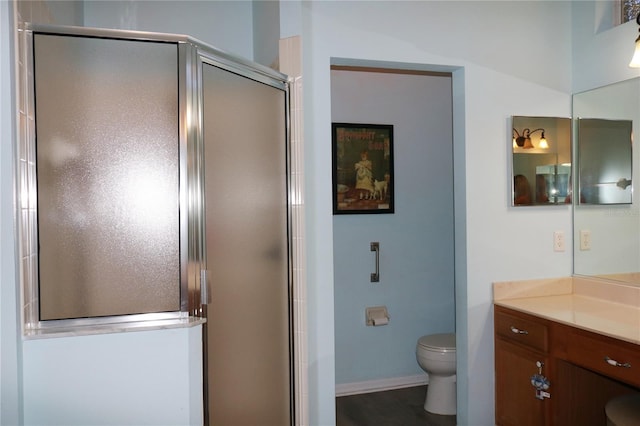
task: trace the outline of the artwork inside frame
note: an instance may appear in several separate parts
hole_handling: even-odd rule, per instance
[[[333,214],[369,214],[394,213],[393,135],[393,125],[377,124],[332,123],[332,160],[333,192]]]

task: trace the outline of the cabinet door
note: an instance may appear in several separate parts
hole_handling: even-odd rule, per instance
[[[536,362],[540,361],[548,365],[547,358],[539,353],[523,349],[496,337],[495,345],[496,391],[496,424],[500,426],[539,426],[547,424],[547,414],[550,401],[537,399],[535,389],[531,384],[531,376],[538,372]]]

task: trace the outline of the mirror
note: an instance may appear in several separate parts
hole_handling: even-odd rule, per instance
[[[571,202],[571,118],[543,117],[512,116],[512,131],[513,135],[511,143],[512,159],[512,206],[534,206],[566,204]]]
[[[632,120],[615,120],[596,118],[583,118],[577,117],[577,124],[578,182],[579,204],[630,204],[632,200],[632,140]]]
[[[616,195],[627,194],[624,203],[604,204],[605,200],[596,197],[597,202],[589,198],[589,194],[574,206],[574,274],[603,277],[640,284],[640,213],[631,196],[634,179],[631,172],[638,170],[638,155],[632,156],[629,140],[631,131],[640,124],[640,77],[573,95],[573,115],[576,119],[576,143],[580,177],[578,185],[583,193],[591,182],[583,178],[584,171],[581,161],[589,162],[593,160],[584,160],[580,157],[593,146],[596,154],[585,154],[596,157],[605,155],[600,147],[604,144],[608,147],[612,137],[602,135],[613,128],[618,137],[627,140],[622,145],[626,144],[627,148],[613,148],[615,159],[606,159],[607,164],[619,164],[620,150],[626,151],[624,165],[611,177],[593,178],[593,182],[598,180],[610,187],[601,193],[612,192]],[[589,136],[593,141],[584,142],[585,132],[592,132],[586,127],[598,127],[604,124],[609,130],[598,129],[595,133]],[[602,170],[606,167],[600,165],[596,167]],[[618,183],[621,178],[626,180]],[[627,187],[623,189],[617,185]]]

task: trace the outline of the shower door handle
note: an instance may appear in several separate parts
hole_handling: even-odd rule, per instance
[[[371,242],[370,246],[370,250],[375,252],[375,272],[371,274],[371,282],[379,282],[379,242]]]

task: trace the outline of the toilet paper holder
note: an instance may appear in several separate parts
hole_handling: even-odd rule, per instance
[[[365,310],[365,318],[367,326],[375,326],[384,325],[388,324],[389,320],[389,316],[388,311],[386,306],[377,306],[373,307],[367,307]]]

